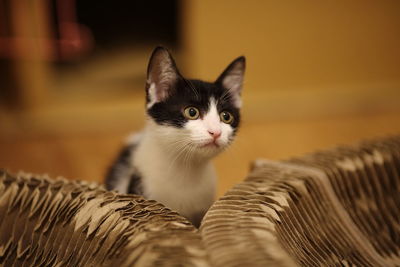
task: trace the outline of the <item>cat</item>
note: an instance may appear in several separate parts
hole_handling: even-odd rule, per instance
[[[216,186],[216,173],[210,160],[229,146],[236,135],[240,122],[241,94],[245,69],[245,57],[241,56],[234,60],[222,73],[215,82],[211,83],[198,80],[185,79],[180,73],[173,58],[167,49],[162,46],[155,48],[150,58],[147,71],[146,94],[147,125],[143,131],[130,137],[106,176],[106,188],[110,190],[116,190],[121,193],[131,193],[141,195],[148,199],[154,199],[182,215],[198,227],[205,213],[214,201]]]

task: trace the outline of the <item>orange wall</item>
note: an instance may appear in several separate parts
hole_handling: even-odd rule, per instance
[[[370,1],[366,0],[350,1],[306,1],[218,0],[192,0],[183,2],[182,23],[184,58],[186,66],[183,72],[189,76],[213,80],[233,58],[243,54],[248,58],[248,70],[246,78],[246,89],[251,91],[296,90],[300,88],[313,89],[343,87],[347,88],[370,87],[376,88],[389,86],[400,89],[400,1]]]

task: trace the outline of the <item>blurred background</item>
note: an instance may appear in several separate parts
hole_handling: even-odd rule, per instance
[[[109,1],[45,0],[0,0],[0,166],[14,172],[25,171],[101,182],[108,167],[120,148],[124,139],[130,132],[140,130],[144,124],[144,84],[148,57],[156,45],[163,44],[171,50],[182,73],[188,77],[214,80],[232,59],[245,54],[248,63],[244,90],[243,123],[235,143],[230,149],[215,160],[220,179],[218,191],[219,196],[246,176],[251,161],[257,158],[282,159],[341,144],[400,132],[400,0],[382,1],[357,0],[351,1],[307,1],[219,0]]]

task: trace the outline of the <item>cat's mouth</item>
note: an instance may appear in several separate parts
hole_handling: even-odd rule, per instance
[[[206,143],[201,146],[201,147],[206,148],[206,147],[209,148],[218,148],[221,146],[215,141],[217,140],[213,140],[211,141]]]

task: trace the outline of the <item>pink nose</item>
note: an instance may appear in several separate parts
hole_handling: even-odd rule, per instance
[[[221,136],[221,131],[219,130],[208,130],[208,132],[214,139],[215,140],[219,137]]]

